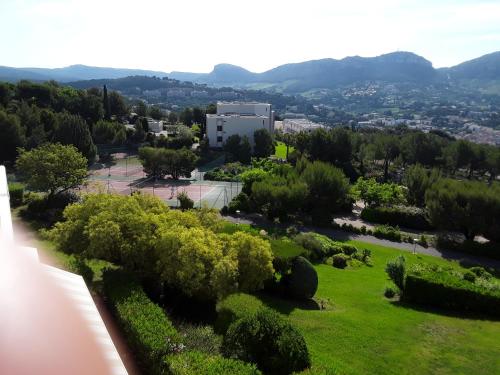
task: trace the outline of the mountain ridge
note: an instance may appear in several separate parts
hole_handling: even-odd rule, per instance
[[[255,86],[286,86],[288,90],[298,92],[316,88],[330,88],[339,85],[346,85],[369,81],[401,82],[422,83],[427,84],[449,80],[500,80],[500,51],[491,53],[448,68],[435,69],[430,61],[412,52],[399,51],[372,57],[350,56],[339,59],[327,58],[294,63],[284,64],[260,73],[255,73],[239,66],[225,63],[215,65],[210,73],[197,73],[173,71],[169,73],[158,71],[138,69],[128,69],[105,67],[96,67],[79,64],[61,68],[16,68],[0,66],[0,80],[16,81],[22,79],[28,79],[37,81],[52,80],[63,82],[98,79],[111,79],[129,76],[156,76],[216,86],[250,87]]]

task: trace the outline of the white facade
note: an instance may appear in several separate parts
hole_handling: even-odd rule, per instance
[[[163,121],[160,121],[152,119],[148,119],[148,129],[150,132],[159,133],[162,131],[163,131]]]
[[[228,137],[236,134],[241,137],[247,136],[253,148],[254,142],[254,131],[264,128],[272,134],[274,131],[274,112],[271,105],[263,103],[219,102],[217,105],[217,114],[207,114],[207,135],[210,147],[219,148],[223,146]]]

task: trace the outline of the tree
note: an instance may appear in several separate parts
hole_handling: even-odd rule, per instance
[[[342,171],[330,164],[319,161],[315,161],[311,163],[306,162],[301,173],[301,177],[306,183],[309,191],[308,204],[309,208],[314,216],[319,220],[329,221],[333,213],[346,208],[349,188],[348,180]]]
[[[187,149],[176,150],[160,148],[144,147],[139,149],[139,156],[145,172],[149,176],[155,176],[159,178],[162,178],[170,174],[172,178],[177,179],[181,177],[190,177],[193,169],[194,169],[197,158],[193,152]]]
[[[103,103],[104,113],[104,117],[106,120],[110,120],[111,118],[111,113],[109,97],[108,98],[108,93],[106,85],[104,85],[103,88]]]
[[[418,163],[409,167],[405,172],[403,179],[403,184],[408,188],[407,194],[408,202],[419,207],[423,207],[425,203],[425,193],[429,187],[440,179],[441,175],[439,170],[435,169],[428,171]]]
[[[151,106],[149,110],[149,113],[152,118],[156,120],[161,120],[163,116],[163,112],[162,111],[159,107],[155,106]]]
[[[128,115],[129,111],[128,107],[125,103],[124,99],[123,98],[118,92],[114,91],[112,91],[109,95],[109,103],[110,111],[111,115],[113,115],[119,118],[123,117]]]
[[[272,137],[270,133],[265,129],[259,129],[254,132],[254,140],[255,144],[254,149],[254,155],[257,157],[261,157],[263,158],[268,157],[274,153],[274,142]]]
[[[112,143],[118,130],[120,130],[120,125],[109,121],[101,120],[94,125],[93,132],[93,138],[95,143],[100,144],[108,144]]]
[[[97,151],[96,147],[93,142],[88,126],[84,119],[77,115],[71,115],[67,113],[62,113],[57,115],[57,128],[54,133],[53,140],[54,142],[58,142],[64,145],[74,145],[87,159],[89,164],[94,162]]]
[[[399,146],[398,138],[393,135],[383,134],[376,137],[375,144],[377,155],[379,157],[383,160],[384,176],[384,181],[388,181],[388,172],[390,164],[400,153]]]
[[[9,162],[14,161],[17,155],[17,147],[24,147],[26,141],[23,129],[22,129],[16,116],[8,114],[0,109],[0,162]]]
[[[225,151],[230,154],[233,160],[237,160],[237,159],[239,152],[241,140],[241,137],[237,134],[233,134],[227,138],[225,143],[224,144],[224,151]]]
[[[360,199],[363,200],[364,204],[369,207],[377,207],[383,205],[387,206],[401,204],[405,203],[404,193],[402,187],[396,184],[388,183],[377,183],[374,178],[366,179],[360,177],[352,188],[352,192],[356,199]]]
[[[57,144],[46,144],[30,151],[22,151],[16,162],[16,167],[22,179],[26,181],[29,188],[38,191],[46,191],[50,197],[62,192],[80,185],[85,181],[87,174],[87,160],[74,146]]]
[[[497,182],[489,186],[483,182],[471,181],[460,181],[448,179],[441,179],[430,187],[426,192],[425,199],[426,205],[431,222],[438,228],[461,231],[468,240],[473,240],[476,235],[480,234],[495,238],[494,234],[499,227],[500,209],[500,186]]]
[[[193,113],[191,109],[190,108],[186,108],[180,113],[179,118],[179,120],[185,125],[190,127],[192,125],[193,121]]]
[[[168,116],[168,122],[171,124],[176,124],[178,120],[178,117],[176,113],[171,111]]]
[[[194,206],[194,202],[188,195],[185,191],[184,191],[177,194],[177,199],[179,200],[180,206],[180,207],[183,211],[188,209],[192,209]]]
[[[139,143],[143,142],[146,136],[146,132],[144,129],[141,119],[137,119],[136,123],[134,125],[134,132],[133,137],[134,141]]]
[[[251,155],[252,151],[250,142],[247,136],[246,135],[242,137],[240,145],[239,152],[237,157],[238,161],[239,161],[244,164],[249,164],[251,161]]]
[[[135,112],[138,116],[142,117],[146,117],[147,115],[147,107],[143,100],[139,100],[136,104],[135,108]]]

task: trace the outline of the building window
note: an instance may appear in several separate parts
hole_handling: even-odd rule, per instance
[[[217,138],[217,142],[221,142],[219,143],[223,142],[223,137],[222,136],[218,136]]]
[[[223,126],[221,125],[217,125],[217,131],[223,131]]]

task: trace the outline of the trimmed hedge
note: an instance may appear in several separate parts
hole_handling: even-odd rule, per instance
[[[103,273],[104,294],[122,329],[128,342],[137,358],[140,365],[149,374],[160,374],[163,370],[163,357],[174,351],[179,343],[179,335],[162,309],[149,299],[137,281],[130,275],[120,270],[108,270]]]
[[[378,238],[388,239],[388,240],[396,242],[401,242],[401,233],[398,227],[394,227],[387,225],[379,225],[381,226],[376,226],[373,232],[373,235]]]
[[[491,258],[496,259],[500,259],[500,243],[491,242],[481,243],[474,241],[470,240],[466,240],[462,242],[458,242],[446,236],[439,235],[441,236],[437,236],[437,240],[436,247],[439,249],[452,250],[478,256],[482,256]]]
[[[24,200],[24,185],[20,183],[13,182],[8,184],[9,193],[10,201],[12,207],[16,207],[22,205]]]
[[[215,324],[215,331],[221,333],[225,333],[230,325],[235,321],[242,318],[250,316],[260,309],[264,305],[257,297],[243,293],[236,293],[230,295],[221,301],[217,303],[216,309],[217,313],[217,318]]]
[[[219,356],[213,356],[194,351],[186,352],[176,355],[170,355],[165,357],[165,365],[169,374],[174,375],[246,375],[258,375],[262,373],[257,369],[255,365],[243,362],[238,360],[226,358]]]
[[[410,269],[406,278],[403,296],[405,300],[415,303],[460,311],[465,311],[485,313],[500,317],[500,288],[494,289],[490,289],[486,288],[482,285],[466,280],[459,272],[442,269],[441,268],[433,269],[421,265],[416,269]]]
[[[431,230],[433,227],[426,216],[425,210],[417,207],[411,207],[395,206],[393,207],[387,207],[365,208],[361,213],[361,218],[366,221],[370,222],[395,226],[400,226],[413,229],[422,230]]]

